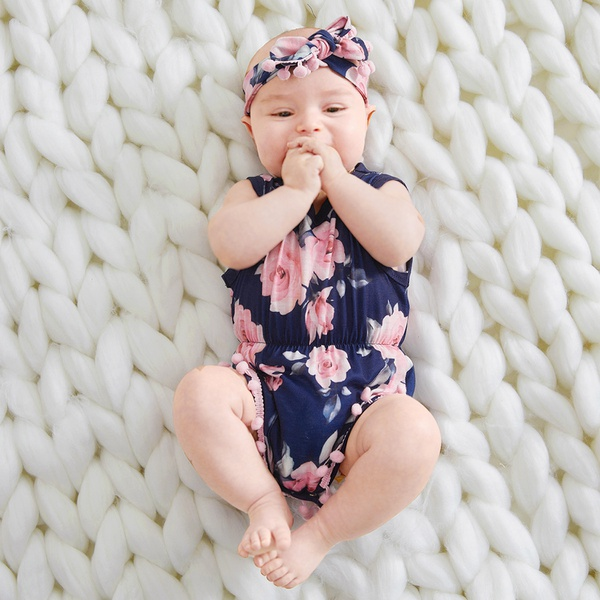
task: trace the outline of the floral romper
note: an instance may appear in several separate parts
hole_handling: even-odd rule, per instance
[[[327,199],[317,213],[312,206],[301,223],[257,265],[238,271],[229,268],[222,277],[231,290],[234,331],[240,343],[232,361],[239,372],[245,375],[254,398],[257,416],[252,425],[257,437],[257,445],[270,469],[285,494],[320,505],[331,496],[329,487],[338,470],[350,431],[357,418],[373,401],[385,394],[412,393],[415,387],[412,363],[400,348],[405,332],[409,307],[407,293],[411,263],[403,273],[384,266],[369,255],[337,216]],[[377,189],[395,177],[369,171],[360,162],[352,173]],[[263,175],[249,178],[257,195],[263,195],[283,184],[281,179]]]

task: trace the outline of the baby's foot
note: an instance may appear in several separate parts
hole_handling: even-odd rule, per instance
[[[238,547],[238,553],[243,557],[254,556],[256,557],[274,550],[281,551],[289,548],[291,541],[291,528],[293,517],[284,497],[278,490],[267,494],[252,505],[248,511],[250,523]]]
[[[254,564],[261,569],[261,573],[277,586],[290,589],[305,581],[313,572],[332,547],[318,532],[315,528],[307,527],[309,521],[291,534],[291,546],[285,550],[272,550],[254,558]]]

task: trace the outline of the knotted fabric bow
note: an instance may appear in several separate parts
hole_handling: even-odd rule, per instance
[[[286,36],[279,38],[270,50],[270,56],[260,62],[247,72],[243,84],[245,96],[245,114],[250,115],[250,107],[259,89],[275,76],[285,80],[292,76],[303,78],[320,67],[326,66],[352,83],[367,102],[367,85],[370,74],[375,70],[375,66],[369,59],[371,44],[367,41],[357,37],[355,28],[351,25],[349,17],[341,17],[325,29],[320,29],[307,38],[299,36]]]

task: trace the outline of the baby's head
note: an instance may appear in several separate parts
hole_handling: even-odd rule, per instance
[[[265,44],[253,57],[243,83],[243,88],[245,95],[245,114],[250,115],[251,105],[257,93],[265,84],[275,77],[285,80],[291,76],[302,78],[321,67],[327,67],[333,72],[351,82],[359,92],[367,105],[367,87],[369,76],[376,69],[369,59],[370,43],[357,37],[355,28],[351,26],[349,17],[341,17],[325,29],[307,28],[293,30],[277,36]]]
[[[273,175],[278,177],[290,143],[301,136],[311,136],[337,151],[346,169],[350,172],[362,158],[368,123],[375,108],[367,102],[367,80],[374,67],[368,58],[371,45],[358,38],[347,17],[341,17],[326,30],[304,28],[284,33],[264,45],[254,56],[244,81],[246,101],[245,114],[242,119],[254,141],[262,164]]]

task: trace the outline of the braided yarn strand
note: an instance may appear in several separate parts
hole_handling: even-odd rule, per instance
[[[378,0],[372,1],[234,0],[70,0],[0,0],[0,599],[259,599],[543,600],[600,600],[600,45],[600,4],[595,0]],[[277,589],[235,552],[248,520],[221,500],[198,477],[173,436],[172,393],[183,374],[197,365],[229,361],[235,348],[221,268],[207,244],[207,222],[233,182],[263,170],[242,123],[241,79],[255,49],[283,30],[330,23],[343,13],[373,46],[369,99],[378,108],[369,126],[365,163],[404,179],[427,224],[426,237],[415,259],[410,291],[412,311],[405,349],[416,365],[418,399],[434,413],[443,435],[443,452],[428,487],[412,505],[376,532],[334,548],[309,580],[291,592]]]

